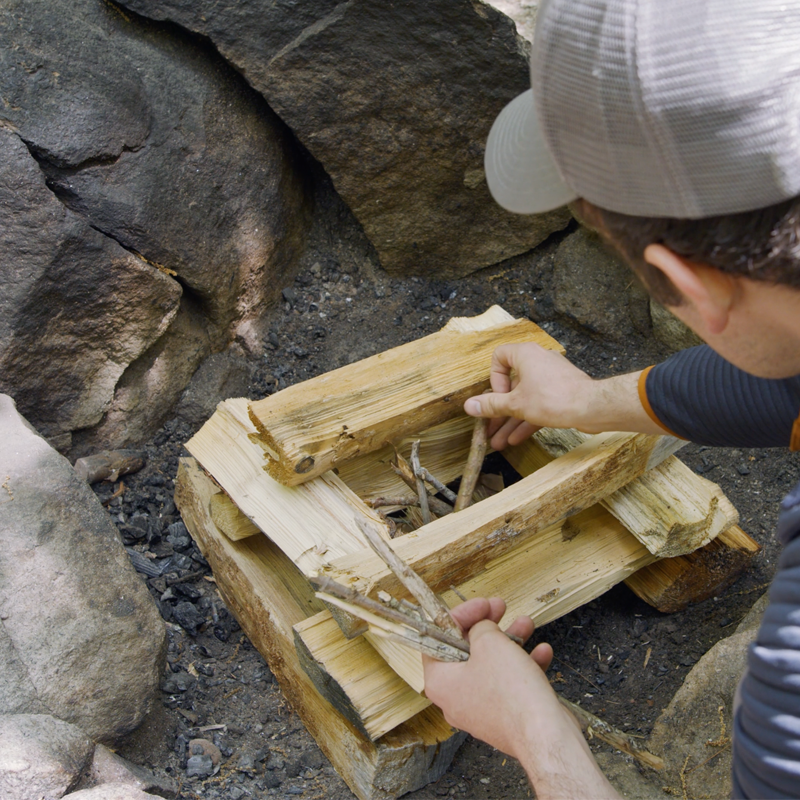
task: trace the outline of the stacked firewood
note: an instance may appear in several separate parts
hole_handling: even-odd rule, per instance
[[[186,447],[194,458],[182,460],[175,496],[188,527],[212,565],[220,591],[328,757],[360,798],[398,796],[439,776],[460,740],[423,695],[421,651],[449,660],[468,657],[468,646],[447,610],[467,597],[503,596],[509,619],[529,614],[539,627],[589,601],[622,580],[654,606],[669,611],[718,591],[737,576],[758,548],[736,524],[738,514],[717,486],[695,475],[672,454],[682,444],[674,438],[622,433],[587,436],[574,431],[543,430],[502,454],[523,479],[505,488],[480,474],[486,447],[485,425],[462,415],[463,400],[487,388],[491,353],[501,342],[532,341],[559,351],[558,343],[533,324],[494,307],[478,318],[452,320],[438,333],[300,384],[260,401],[226,400]],[[583,722],[598,736],[604,725],[583,715]],[[618,747],[631,745],[611,730]]]

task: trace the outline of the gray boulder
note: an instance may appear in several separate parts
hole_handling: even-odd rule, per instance
[[[195,373],[182,395],[175,411],[177,416],[192,427],[199,427],[213,414],[218,403],[230,397],[245,397],[249,395],[250,384],[253,378],[254,367],[235,343],[225,351],[210,356]]]
[[[251,85],[261,93],[329,174],[336,188],[360,222],[387,270],[394,272],[436,273],[442,276],[462,275],[528,250],[567,224],[570,215],[563,209],[549,214],[527,217],[507,213],[491,200],[483,173],[484,144],[494,118],[507,102],[529,86],[526,43],[517,36],[511,20],[484,2],[468,0],[411,0],[401,3],[361,0],[297,4],[288,0],[254,0],[245,4],[232,0],[123,0],[124,6],[155,19],[167,19],[209,37],[225,57],[241,71]]]
[[[636,332],[645,333],[649,330],[649,299],[645,290],[638,285],[630,268],[602,242],[598,236],[583,227],[561,241],[554,258],[553,289],[554,308],[560,313],[593,332],[615,339],[622,339]]]
[[[77,725],[92,739],[112,743],[140,724],[157,692],[166,644],[165,627],[151,596],[131,565],[114,525],[87,485],[77,478],[69,462],[55,452],[19,415],[9,397],[0,394],[0,474],[3,478],[0,502],[0,528],[3,532],[3,546],[0,550],[0,688],[0,712],[46,713]]]
[[[111,403],[116,383],[126,368],[163,334],[176,315],[181,294],[180,284],[93,229],[84,219],[67,209],[47,188],[43,174],[18,135],[0,126],[0,389],[16,397],[22,411],[48,436],[97,424]]]
[[[174,29],[167,30],[96,0],[75,0],[67,8],[53,0],[9,0],[0,11],[0,86],[5,103],[0,208],[0,274],[14,294],[0,309],[0,327],[13,352],[0,367],[0,387],[16,396],[22,409],[48,436],[96,425],[107,410],[122,372],[142,355],[142,362],[126,376],[127,394],[114,402],[116,416],[131,405],[131,384],[170,384],[135,407],[158,414],[165,399],[174,402],[204,356],[227,345],[243,326],[254,344],[250,323],[291,279],[310,219],[309,203],[292,136],[256,92],[209,47]],[[183,331],[152,351],[175,314],[194,317],[183,323]],[[98,436],[96,446],[125,444],[106,438],[124,427],[117,419]],[[202,324],[187,345],[183,332],[197,317]],[[141,316],[151,327],[130,346],[131,332],[142,328]],[[139,435],[145,417],[127,427]],[[166,361],[183,369],[160,369]],[[148,434],[163,420],[150,422]],[[177,309],[182,286],[185,300]]]
[[[0,796],[6,800],[30,800],[34,798],[60,798],[75,784],[91,759],[94,745],[79,727],[48,715],[30,714],[0,715]]]

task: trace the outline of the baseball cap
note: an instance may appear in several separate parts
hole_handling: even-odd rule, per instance
[[[489,190],[500,205],[518,214],[542,213],[580,196],[607,210],[638,216],[697,218],[748,211],[772,205],[800,194],[800,0],[544,0],[538,12],[530,63],[532,89],[512,100],[494,121],[486,146],[485,167]]]

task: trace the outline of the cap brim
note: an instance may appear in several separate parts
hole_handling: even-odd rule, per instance
[[[497,117],[488,136],[484,161],[486,177],[491,194],[499,205],[512,212],[522,214],[542,213],[559,207],[575,199],[578,195],[564,183],[546,144],[539,122],[532,91],[528,90],[509,103]]]

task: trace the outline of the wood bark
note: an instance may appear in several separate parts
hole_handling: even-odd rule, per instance
[[[233,543],[217,529],[208,512],[210,497],[219,490],[192,459],[181,459],[175,493],[176,501],[189,530],[212,567],[220,593],[251,641],[268,662],[284,693],[322,750],[359,800],[391,800],[439,778],[447,768],[465,735],[454,731],[434,707],[426,708],[376,742],[370,740],[320,695],[300,665],[294,646],[292,627],[320,610],[321,606],[307,581],[278,548],[265,537],[252,537]]]
[[[743,573],[761,547],[739,527],[734,524],[706,545],[693,553],[657,561],[640,570],[625,580],[626,585],[639,597],[662,612],[671,613],[683,610],[691,603],[700,602],[723,592]]]
[[[414,431],[425,429],[461,414],[464,400],[487,389],[492,352],[501,344],[532,341],[562,353],[564,348],[538,326],[527,320],[509,320],[507,312],[496,307],[467,323],[452,321],[437,333],[327,373],[250,404],[250,415],[265,446],[266,469],[273,478],[289,486],[303,483],[355,455],[373,451]]]
[[[90,484],[106,480],[114,483],[120,476],[138,471],[143,468],[146,461],[146,456],[144,452],[132,450],[116,450],[114,451],[105,451],[77,459],[74,464],[74,468],[76,475]]]

